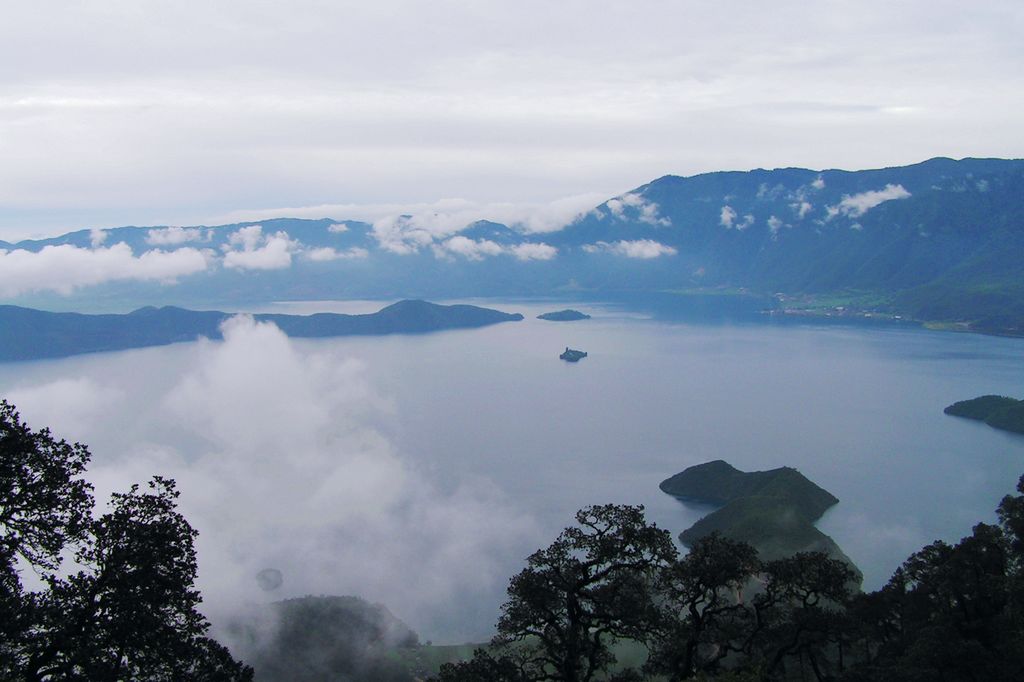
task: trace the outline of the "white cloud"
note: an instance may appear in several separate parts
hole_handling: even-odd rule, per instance
[[[824,178],[820,175],[811,183],[811,187],[817,190],[821,190],[826,186]]]
[[[525,261],[532,260],[550,260],[557,256],[558,250],[557,248],[544,243],[538,243],[527,242],[511,247],[509,250],[517,259]]]
[[[737,214],[731,206],[725,204],[720,211],[720,225],[728,229],[731,229],[736,218]]]
[[[263,241],[262,226],[258,225],[250,225],[241,228],[230,235],[228,240],[231,245],[240,247],[244,250],[249,251],[255,250]]]
[[[736,221],[738,214],[731,206],[726,205],[721,208],[720,215],[720,224],[727,229],[734,229],[742,231],[754,224],[755,220],[753,214],[747,214],[743,216],[742,220]]]
[[[797,214],[798,219],[802,219],[813,209],[813,205],[809,202],[805,200],[800,200],[790,204],[790,208]]]
[[[828,219],[840,214],[853,218],[860,217],[869,210],[887,201],[909,198],[912,194],[899,184],[887,184],[884,189],[868,191],[853,195],[844,195],[838,206],[827,206]]]
[[[76,434],[75,439],[81,439],[93,432],[97,424],[115,414],[120,402],[126,397],[125,391],[119,388],[103,384],[89,377],[78,376],[60,378],[42,385],[18,387],[8,391],[5,397],[22,411],[32,414],[34,420],[41,424],[59,424],[65,432]]]
[[[100,247],[106,240],[109,234],[105,230],[99,229],[94,229],[90,231],[90,244],[93,249]]]
[[[318,248],[306,249],[303,253],[304,257],[315,262],[325,262],[337,260],[354,259],[363,259],[368,257],[369,253],[366,249],[359,247],[353,247],[349,249],[340,251],[330,247],[320,247]]]
[[[475,603],[486,599],[489,621],[494,599],[536,539],[537,527],[486,479],[467,479],[454,475],[434,476],[417,463],[419,452],[398,452],[384,429],[395,419],[395,406],[368,383],[365,366],[342,355],[341,347],[305,348],[292,342],[276,327],[241,316],[224,323],[224,342],[204,342],[117,358],[116,362],[84,368],[94,375],[20,387],[11,393],[29,424],[50,426],[62,437],[89,442],[94,456],[88,477],[96,486],[97,500],[157,474],[176,479],[181,489],[180,509],[199,534],[197,547],[204,612],[219,625],[242,605],[310,594],[353,594],[387,604],[412,625],[437,620],[460,623]],[[273,593],[262,592],[253,576],[268,566],[282,571],[285,585]],[[475,622],[449,635],[456,637],[479,636],[480,622]]]
[[[663,256],[669,256],[677,254],[676,249],[653,240],[644,239],[640,240],[622,240],[610,243],[602,241],[586,245],[582,248],[589,253],[598,253],[602,252],[637,259],[651,259]]]
[[[785,191],[785,187],[780,183],[770,188],[766,183],[761,183],[755,197],[759,200],[764,200],[773,201],[783,194]]]
[[[776,235],[778,232],[785,224],[782,220],[773,215],[771,215],[767,222],[769,229],[772,235]]]
[[[208,254],[193,248],[184,248],[171,251],[150,250],[137,257],[126,243],[118,243],[106,248],[86,249],[65,244],[45,247],[37,252],[22,250],[0,250],[0,296],[15,296],[34,291],[53,291],[67,295],[77,288],[113,281],[155,281],[170,284],[182,277],[206,270],[211,263]]]
[[[349,229],[348,225],[343,222],[341,223],[337,223],[331,224],[328,228],[329,232],[338,234],[343,233],[348,231]]]
[[[167,246],[172,245],[178,245],[191,242],[208,241],[210,237],[209,233],[200,228],[185,228],[174,226],[170,227],[149,229],[146,238],[146,242],[151,245]]]
[[[235,211],[217,217],[216,222],[234,222],[285,217],[319,217],[330,215],[368,222],[373,225],[373,235],[383,249],[398,254],[411,254],[431,245],[436,240],[445,240],[481,219],[507,225],[523,233],[534,234],[557,231],[579,219],[600,202],[604,195],[597,193],[585,193],[560,198],[545,202],[507,203],[488,203],[455,198],[426,203],[392,204],[326,204],[314,206]],[[653,213],[642,206],[640,219],[646,222],[664,220],[656,215],[656,205]],[[345,231],[340,227],[330,226],[332,232]],[[343,222],[335,225],[349,227]]]
[[[658,203],[649,201],[639,193],[628,193],[619,197],[606,201],[604,205],[615,218],[625,221],[629,219],[627,208],[635,209],[635,219],[640,222],[658,226],[671,226],[670,218],[660,216]],[[597,218],[603,218],[603,214],[598,211]]]
[[[434,235],[427,229],[421,226],[412,215],[401,215],[399,216],[391,216],[377,220],[373,224],[373,235],[382,249],[400,255],[407,255],[419,252],[420,249],[431,244],[434,240]]]
[[[470,260],[481,260],[485,257],[499,255],[504,253],[504,248],[495,242],[485,239],[473,240],[463,236],[455,236],[435,245],[435,254],[442,256],[449,254],[457,255]]]
[[[437,258],[450,258],[454,256],[460,256],[469,260],[481,260],[488,256],[510,255],[521,261],[538,260],[551,260],[557,255],[558,249],[544,243],[526,242],[512,246],[503,246],[493,241],[484,239],[472,240],[459,234],[446,240],[432,244],[432,250]]]
[[[223,246],[224,252],[223,265],[227,268],[243,270],[264,270],[283,269],[291,266],[293,254],[301,250],[301,243],[291,239],[285,231],[279,231],[271,235],[263,235],[261,225],[249,225],[241,228],[229,236],[228,244]]]

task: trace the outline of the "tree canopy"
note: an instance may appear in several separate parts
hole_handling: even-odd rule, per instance
[[[0,678],[30,680],[185,680],[220,681],[251,680],[253,670],[233,659],[228,651],[206,635],[209,624],[197,609],[202,597],[194,587],[197,571],[194,541],[197,533],[176,509],[177,491],[174,481],[156,476],[143,491],[137,484],[125,493],[113,494],[107,512],[94,518],[92,488],[83,477],[91,455],[86,447],[55,439],[47,429],[32,431],[8,402],[0,401],[0,612]],[[25,590],[18,567],[29,567],[39,575],[43,589]],[[74,567],[61,571],[63,553],[73,551]]]
[[[905,681],[1017,681],[1024,670],[1024,477],[1020,478],[1016,495],[1005,496],[998,508],[999,525],[981,523],[960,543],[935,542],[910,556],[880,591],[860,594],[857,577],[845,562],[816,551],[764,562],[750,545],[713,533],[694,542],[686,556],[679,557],[664,532],[645,521],[642,508],[608,505],[580,510],[575,525],[563,531],[550,546],[531,555],[524,570],[512,579],[491,648],[478,650],[471,661],[443,666],[437,679],[442,682],[497,682],[664,679]],[[647,650],[647,660],[641,669],[625,669],[615,663],[615,643],[624,639]]]

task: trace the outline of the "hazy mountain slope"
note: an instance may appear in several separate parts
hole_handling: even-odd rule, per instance
[[[102,309],[104,302],[201,306],[271,300],[588,294],[594,296],[686,289],[733,290],[741,288],[762,294],[817,295],[866,291],[898,313],[922,319],[962,322],[990,331],[1024,331],[1024,202],[1024,160],[938,158],[910,166],[862,171],[784,169],[710,173],[689,177],[666,176],[604,202],[559,231],[533,235],[488,220],[472,223],[457,233],[442,231],[412,216],[400,216],[373,226],[356,221],[280,219],[207,228],[117,228],[100,233],[85,231],[0,248],[38,252],[48,246],[71,245],[84,249],[126,243],[136,255],[149,250],[199,249],[207,255],[209,266],[170,285],[162,281],[109,282],[80,289],[71,296],[42,291],[8,298],[9,302],[45,307],[72,306],[76,297]],[[272,239],[288,251],[283,261],[271,264],[254,262]]]

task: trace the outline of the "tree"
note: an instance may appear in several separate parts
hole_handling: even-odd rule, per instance
[[[653,585],[656,572],[677,554],[668,533],[646,522],[641,506],[604,505],[585,508],[576,514],[577,525],[564,530],[550,546],[531,555],[524,570],[510,580],[509,599],[502,608],[495,645],[519,643],[530,655],[529,675],[531,679],[564,682],[590,681],[616,661],[609,646],[620,638],[643,639],[652,631],[657,615],[653,597]]]
[[[7,565],[19,555],[33,567],[54,570],[61,564],[60,552],[67,543],[81,539],[87,527],[93,502],[90,485],[81,477],[90,458],[88,450],[81,444],[70,445],[64,440],[56,441],[48,429],[34,432],[20,419],[15,407],[0,399],[0,559]]]
[[[858,626],[859,662],[844,680],[1018,680],[1024,667],[1024,508],[1024,476],[1016,488],[1021,495],[1004,497],[997,511],[1000,525],[977,524],[971,534],[953,546],[937,540],[909,557],[881,591],[855,599],[850,614]]]
[[[795,656],[802,666],[805,657],[817,680],[832,679],[828,669],[833,661],[841,667],[843,660],[843,635],[849,627],[845,617],[845,607],[851,596],[851,586],[855,584],[856,576],[845,562],[831,558],[823,552],[806,552],[764,563],[759,579],[763,589],[751,599],[754,621],[746,648],[748,655],[761,666],[765,677],[776,677],[785,673],[785,662]]]
[[[66,545],[84,539],[88,527],[93,500],[90,485],[81,477],[91,456],[84,446],[54,439],[48,429],[33,431],[22,421],[14,406],[0,399],[0,677],[13,676],[26,645],[35,605],[24,592],[16,566],[19,559],[38,572],[53,572],[61,565],[61,552]]]
[[[0,483],[0,529],[3,533],[3,573],[0,577],[0,609],[18,608],[13,620],[4,619],[3,672],[8,678],[30,680],[249,680],[253,670],[232,659],[226,649],[204,635],[210,626],[197,609],[201,599],[194,587],[197,569],[194,541],[197,533],[176,509],[178,493],[172,480],[154,477],[146,493],[134,485],[128,493],[113,495],[109,512],[93,520],[89,485],[81,477],[90,458],[86,447],[54,441],[47,430],[33,432],[21,422],[12,406],[0,403],[0,452],[3,456],[3,479]],[[14,565],[18,555],[39,572],[47,589],[25,593]],[[60,553],[73,547],[78,571],[65,577],[58,573]]]
[[[431,682],[529,682],[530,679],[523,670],[524,661],[518,661],[507,655],[503,655],[496,658],[489,652],[484,649],[475,649],[471,660],[452,663],[441,664],[437,677],[431,678]]]
[[[728,655],[740,652],[752,624],[749,606],[743,598],[743,590],[760,569],[756,550],[747,544],[714,533],[695,541],[686,557],[668,565],[659,575],[658,590],[661,597],[662,616],[646,668],[650,672],[666,675],[673,680],[689,679],[700,673],[713,673]]]

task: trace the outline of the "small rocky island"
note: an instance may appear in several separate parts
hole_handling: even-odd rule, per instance
[[[753,545],[763,559],[772,560],[802,552],[821,551],[848,564],[860,581],[862,574],[831,538],[813,526],[826,510],[838,503],[838,499],[806,478],[794,468],[783,467],[766,471],[742,472],[721,459],[688,468],[662,482],[659,488],[682,501],[714,506],[718,508],[681,533],[680,540],[687,545],[714,532]]]
[[[587,357],[589,353],[582,351],[573,349],[566,347],[564,352],[558,357],[562,360],[569,362],[577,362],[581,359]]]
[[[559,311],[544,313],[537,316],[537,319],[549,321],[573,321],[591,319],[591,316],[573,309],[566,309]]]
[[[1020,434],[1024,434],[1024,401],[1004,396],[994,395],[986,395],[973,399],[957,402],[944,409],[944,414],[982,421],[995,428]]]

